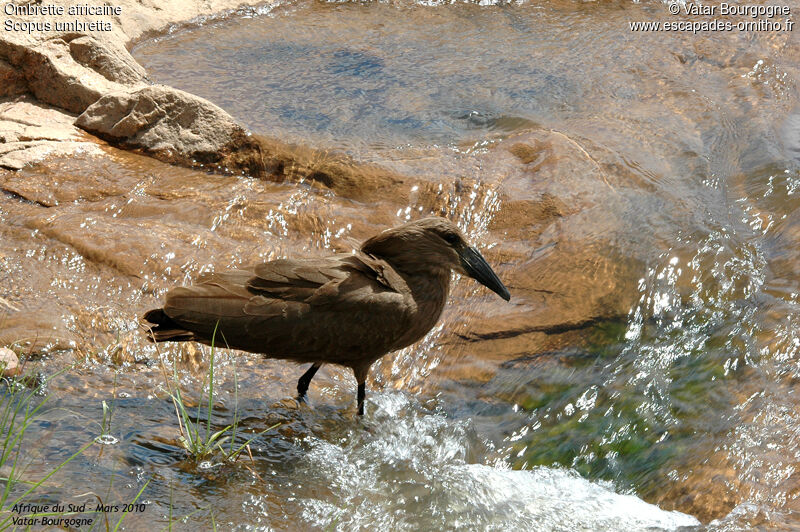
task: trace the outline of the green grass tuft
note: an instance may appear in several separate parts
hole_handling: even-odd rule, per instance
[[[219,322],[216,323],[212,337],[208,379],[208,394],[198,401],[196,416],[192,419],[183,398],[178,381],[177,369],[173,368],[173,382],[174,388],[168,392],[174,404],[177,416],[180,433],[178,440],[191,458],[197,461],[202,461],[217,456],[229,462],[235,462],[243,450],[247,449],[250,443],[260,435],[279,426],[279,423],[269,427],[253,436],[237,446],[236,439],[238,424],[238,380],[234,366],[234,388],[236,406],[233,423],[217,431],[212,432],[211,420],[213,412],[214,398],[215,345]],[[206,414],[205,430],[201,432],[200,412],[205,401],[207,409]]]

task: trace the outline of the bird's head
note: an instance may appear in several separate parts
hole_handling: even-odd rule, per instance
[[[429,217],[386,230],[364,242],[361,248],[363,252],[384,259],[399,270],[411,273],[426,271],[449,271],[453,270],[473,278],[499,295],[507,301],[511,298],[507,289],[480,253],[466,242],[464,235],[455,224],[445,218]]]

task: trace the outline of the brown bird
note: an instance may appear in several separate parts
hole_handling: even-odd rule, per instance
[[[195,341],[210,345],[216,329],[216,344],[277,358],[313,364],[297,383],[298,399],[302,401],[313,377],[322,364],[331,363],[352,368],[357,382],[358,414],[363,415],[366,380],[370,366],[383,355],[416,343],[437,323],[447,299],[452,270],[470,276],[509,301],[509,292],[479,252],[467,244],[463,235],[453,223],[443,218],[431,217],[386,230],[364,242],[359,251],[317,259],[280,259],[256,265],[253,269],[205,274],[193,286],[176,288],[167,293],[164,308],[149,311],[144,315],[153,341]]]

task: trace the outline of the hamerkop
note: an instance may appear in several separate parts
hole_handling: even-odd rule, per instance
[[[438,321],[448,296],[451,270],[470,276],[509,301],[509,292],[479,252],[467,244],[461,231],[451,222],[442,218],[430,217],[387,230],[365,241],[357,252],[318,259],[280,259],[257,265],[251,269],[205,274],[194,286],[176,288],[167,293],[165,307],[145,313],[144,319],[151,324],[149,339],[156,341],[195,341],[210,345],[216,329],[216,344],[277,358],[313,364],[297,382],[298,399],[302,400],[313,377],[322,364],[330,363],[352,368],[357,382],[358,415],[363,415],[366,380],[370,366],[385,354],[408,346],[420,340]]]

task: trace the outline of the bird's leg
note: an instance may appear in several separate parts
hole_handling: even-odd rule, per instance
[[[304,401],[307,390],[312,379],[318,370],[322,365],[319,363],[314,363],[300,378],[298,381],[297,388],[298,395],[297,400],[300,401]]]
[[[357,394],[358,416],[364,416],[364,406],[366,387],[366,380],[369,368],[369,366],[363,367],[353,368],[354,374],[358,385],[357,388]]]
[[[358,413],[359,417],[364,415],[365,386],[365,382],[358,383],[357,391]]]

